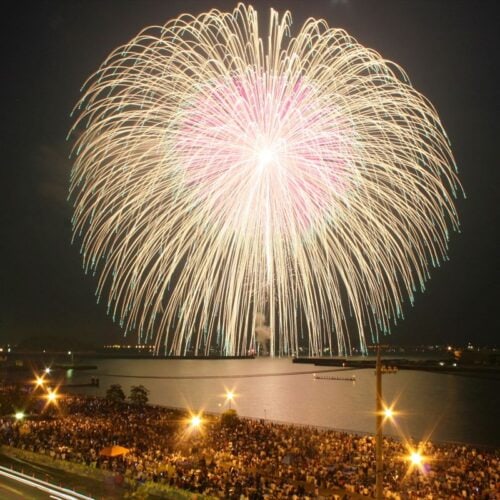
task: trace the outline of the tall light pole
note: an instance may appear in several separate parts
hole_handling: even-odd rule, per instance
[[[382,500],[383,496],[383,435],[382,431],[383,421],[382,384],[382,370],[381,361],[380,344],[377,344],[376,371],[376,500]]]

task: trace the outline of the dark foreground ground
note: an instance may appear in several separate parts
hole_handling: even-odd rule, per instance
[[[112,482],[104,482],[95,480],[91,478],[78,476],[46,465],[34,464],[22,459],[10,457],[4,454],[0,454],[0,465],[51,483],[56,485],[60,485],[66,488],[96,499],[109,499],[111,500],[123,498],[124,490],[116,485]],[[0,498],[4,500],[28,500],[49,499],[49,495],[34,488],[0,476]]]

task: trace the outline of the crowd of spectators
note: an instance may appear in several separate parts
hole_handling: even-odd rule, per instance
[[[237,418],[226,423],[216,416],[206,416],[199,427],[192,427],[186,412],[160,407],[119,404],[102,399],[67,396],[61,403],[57,415],[16,421],[13,417],[0,419],[0,443],[57,458],[113,471],[117,480],[131,484],[151,481],[219,498],[236,499],[334,498],[375,497],[375,442],[373,436],[273,423],[268,421]],[[470,446],[446,444],[415,444],[424,458],[421,466],[411,466],[407,458],[412,448],[406,443],[388,438],[384,442],[384,497],[394,499],[500,499],[500,459],[498,451],[481,450]],[[130,451],[118,457],[100,456],[101,449],[119,444]]]

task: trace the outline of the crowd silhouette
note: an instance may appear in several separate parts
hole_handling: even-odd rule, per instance
[[[219,498],[238,499],[330,498],[373,497],[375,492],[375,444],[373,436],[273,423],[268,421],[240,418],[225,421],[214,415],[204,417],[201,425],[195,428],[189,424],[187,411],[144,405],[121,404],[103,399],[68,396],[60,401],[58,412],[50,416],[43,413],[39,416],[18,421],[13,418],[0,418],[0,437],[3,444],[65,460],[112,471],[116,482],[134,486],[147,481],[159,483]],[[422,467],[411,468],[407,459],[409,449],[407,444],[387,437],[384,442],[384,497],[394,499],[497,499],[500,486],[500,465],[498,451],[489,451],[463,445],[424,443],[419,448],[425,458]],[[99,455],[102,448],[117,444],[128,449],[128,454],[112,458]]]

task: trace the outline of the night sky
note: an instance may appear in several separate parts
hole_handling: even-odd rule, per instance
[[[12,2],[10,15],[4,16],[2,66],[2,151],[0,270],[0,344],[34,336],[58,335],[90,340],[100,344],[122,339],[122,334],[107,315],[103,304],[96,305],[94,294],[96,279],[83,274],[78,245],[71,245],[71,207],[66,200],[71,163],[68,159],[70,145],[65,139],[71,124],[70,111],[79,98],[80,87],[112,50],[135,36],[145,25],[160,25],[183,12],[199,13],[214,7],[230,11],[236,2],[218,1],[123,1],[60,1]],[[404,322],[397,325],[389,341],[397,344],[454,343],[497,344],[499,300],[498,272],[499,212],[499,113],[498,27],[495,1],[423,0],[387,1],[359,0],[290,1],[252,2],[259,9],[292,10],[296,30],[308,16],[325,18],[331,26],[344,28],[360,42],[399,64],[407,71],[415,88],[429,98],[437,109],[451,142],[467,197],[457,202],[463,233],[451,235],[449,261],[434,271],[424,294],[417,294],[413,309],[407,302]]]

